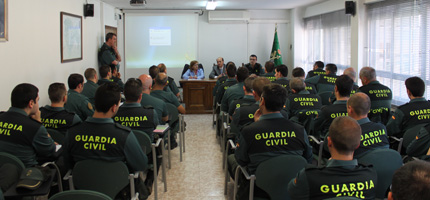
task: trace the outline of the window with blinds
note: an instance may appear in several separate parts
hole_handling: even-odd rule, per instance
[[[338,67],[338,75],[343,73],[343,70],[350,66],[351,48],[351,16],[345,14],[345,10],[342,10],[334,12],[320,15],[304,19],[305,25],[305,47],[303,67],[306,72],[312,70],[314,62],[319,60],[324,62],[325,64],[332,63]]]
[[[430,25],[430,0],[387,0],[385,1],[367,5],[367,24],[368,32],[367,39],[368,43],[367,60],[367,65],[375,68],[377,73],[377,79],[383,84],[391,88],[393,92],[393,104],[400,105],[409,102],[404,82],[408,78],[414,76],[422,77],[426,84],[426,91],[430,90],[430,70],[429,65],[430,59],[429,55]],[[430,92],[425,92],[425,98],[430,99]]]

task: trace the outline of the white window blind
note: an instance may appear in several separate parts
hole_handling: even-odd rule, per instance
[[[393,104],[400,105],[409,101],[404,83],[407,78],[414,76],[422,77],[426,84],[426,91],[429,91],[430,87],[429,50],[430,46],[430,5],[429,0],[389,0],[367,5],[368,46],[367,65],[375,68],[378,81],[392,89],[393,93]],[[425,97],[429,99],[430,93],[426,92]]]
[[[350,66],[351,46],[351,20],[350,15],[345,15],[345,10],[341,10],[304,19],[305,23],[305,52],[303,68],[306,72],[312,69],[314,62],[320,60],[326,64],[331,63],[335,64],[338,68],[337,74],[342,74],[344,69],[348,68]]]

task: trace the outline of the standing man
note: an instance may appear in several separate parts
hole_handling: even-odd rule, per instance
[[[100,86],[96,83],[98,82],[98,78],[96,70],[93,68],[89,68],[85,70],[84,75],[87,81],[84,85],[84,88],[81,94],[89,98],[89,99],[93,106],[94,105],[94,101],[95,93],[97,89]]]
[[[251,61],[247,64],[245,64],[245,66],[248,70],[250,75],[253,74],[259,76],[263,74],[264,74],[264,69],[263,71],[262,67],[260,63],[257,63],[257,56],[253,54],[252,54],[249,59]]]
[[[106,41],[102,46],[99,51],[98,58],[101,65],[101,66],[106,65],[113,67],[114,65],[118,71],[120,66],[119,64],[121,61],[121,57],[117,49],[116,42],[117,42],[117,38],[116,34],[109,32],[111,33],[107,33],[105,39]]]
[[[221,57],[219,57],[216,59],[217,65],[213,66],[213,68],[209,76],[209,78],[213,79],[217,79],[226,75],[226,70],[224,62],[224,59]]]
[[[68,100],[65,106],[65,108],[67,111],[76,113],[80,118],[81,120],[85,121],[88,117],[93,115],[94,113],[93,107],[89,100],[86,96],[82,95],[81,93],[83,89],[84,80],[82,75],[78,74],[74,73],[76,74],[71,74],[68,79],[68,84],[69,88],[68,95]]]

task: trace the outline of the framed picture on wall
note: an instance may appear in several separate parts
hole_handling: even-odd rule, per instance
[[[82,60],[83,56],[82,43],[82,16],[75,15],[63,12],[61,12],[61,20],[60,18],[61,26],[61,61],[62,63],[80,60]]]
[[[8,9],[7,2],[9,0],[0,0],[0,41],[7,41],[8,39],[8,20],[7,18],[8,14],[7,7]]]

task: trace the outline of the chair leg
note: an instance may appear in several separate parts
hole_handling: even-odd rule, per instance
[[[237,192],[238,182],[239,172],[240,174],[239,170],[240,172],[240,167],[237,167],[235,171],[235,175],[234,186],[234,198],[236,198]]]
[[[228,146],[227,144],[226,149],[223,155],[223,168],[225,171],[225,180],[224,195],[227,195],[228,183],[230,179],[229,175],[229,171],[227,166],[227,156],[228,150]]]
[[[183,147],[183,151],[185,154],[185,146],[186,148],[185,141],[185,126],[184,115],[182,115],[182,135],[183,139],[182,137]]]
[[[183,135],[182,130],[182,115],[179,115],[179,128],[178,132],[179,136],[178,134],[179,150],[180,158],[180,162],[182,162],[182,150],[183,148],[182,133]]]
[[[171,134],[171,130],[169,130],[168,133],[168,168],[171,169],[171,138],[170,140]]]
[[[157,200],[158,198],[158,185],[157,168],[157,159],[155,146],[153,143],[152,147],[153,163],[154,182],[153,184],[154,190],[154,200]]]
[[[254,190],[255,179],[253,178],[251,178],[250,183],[249,198],[249,200],[253,200]]]
[[[167,192],[167,186],[166,173],[166,169],[165,154],[165,150],[163,145],[161,148],[162,154],[161,152],[162,158],[162,178],[164,185],[164,192]],[[164,138],[162,138],[162,140],[161,144],[164,145]]]

